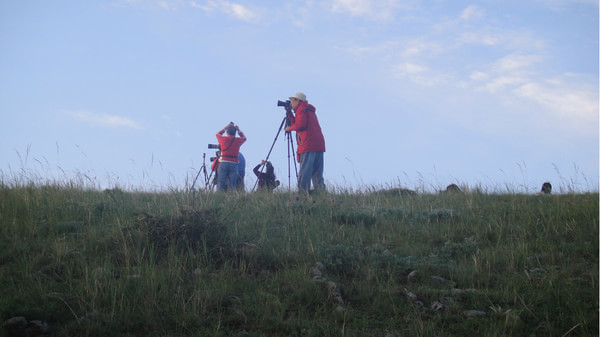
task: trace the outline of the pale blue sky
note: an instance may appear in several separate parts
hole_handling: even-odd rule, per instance
[[[301,90],[315,106],[326,138],[325,178],[329,187],[355,189],[397,187],[436,191],[451,183],[497,191],[537,192],[544,181],[552,182],[556,190],[597,191],[599,169],[598,104],[598,0],[492,0],[466,1],[426,0],[341,0],[241,1],[210,0],[0,1],[0,174],[5,182],[23,177],[36,180],[76,180],[101,188],[117,186],[136,189],[183,188],[201,167],[203,154],[214,156],[207,144],[216,142],[214,133],[233,120],[249,137],[241,149],[247,160],[247,185],[253,185],[252,167],[266,157],[285,112],[275,104]],[[287,143],[281,134],[270,157],[283,184],[287,187]]]

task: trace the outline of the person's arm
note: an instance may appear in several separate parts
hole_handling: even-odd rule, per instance
[[[233,126],[233,123],[231,122],[229,123],[223,128],[217,132],[217,135],[223,135],[223,134],[228,127]]]
[[[253,170],[253,171],[256,175],[256,176],[260,177],[260,173],[261,173],[259,170],[260,167],[265,164],[265,160],[261,160],[261,161]]]
[[[286,110],[286,116],[290,122],[290,124],[294,124],[295,122],[295,117],[294,113],[293,113],[290,108],[290,110]]]
[[[308,125],[308,118],[304,110],[300,110],[302,111],[297,111],[294,123],[288,127],[287,126],[286,131],[301,131],[306,129]]]
[[[239,126],[235,125],[235,127],[240,137],[239,138],[246,140],[246,138],[244,134],[240,129]]]
[[[253,170],[254,174],[258,177],[260,176],[260,172],[259,169],[261,165],[262,164],[259,164],[255,166]]]

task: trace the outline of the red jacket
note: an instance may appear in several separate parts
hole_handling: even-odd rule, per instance
[[[240,131],[240,138],[233,136],[221,136],[225,132],[222,130],[216,134],[217,139],[220,146],[221,155],[219,158],[219,162],[227,161],[229,162],[238,163],[239,150],[242,144],[246,141],[246,137]]]
[[[325,152],[325,142],[318,119],[315,112],[315,107],[302,100],[295,111],[295,116],[289,113],[288,117],[290,120],[291,124],[288,130],[291,131],[296,131],[296,137],[298,146],[297,151],[298,154],[309,152]]]

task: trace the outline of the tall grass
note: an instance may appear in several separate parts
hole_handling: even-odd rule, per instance
[[[598,194],[525,195],[521,194],[488,194],[475,187],[466,193],[424,193],[406,195],[389,190],[343,191],[311,195],[291,193],[258,193],[228,194],[186,190],[150,193],[112,189],[101,191],[70,184],[0,184],[0,320],[18,316],[49,323],[51,335],[62,336],[478,336],[598,336]],[[342,306],[332,296],[332,284],[341,290]],[[468,310],[477,310],[481,317],[468,317]]]

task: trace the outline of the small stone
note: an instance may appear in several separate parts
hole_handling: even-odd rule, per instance
[[[29,336],[35,336],[47,334],[49,332],[49,328],[47,322],[43,322],[39,320],[33,320],[28,323]]]
[[[414,270],[410,272],[407,277],[407,281],[410,283],[414,283],[418,281],[420,277],[419,273],[415,270]]]
[[[418,299],[417,295],[411,292],[407,292],[406,294],[409,299],[414,302],[415,301],[419,300]]]
[[[332,281],[329,281],[328,284],[329,292],[329,296],[333,299],[334,303],[338,304],[343,306],[344,304],[343,298],[342,298],[340,290],[336,283]]]
[[[452,294],[456,296],[459,296],[465,294],[465,291],[462,289],[457,288],[453,288],[452,290]]]
[[[479,290],[472,288],[470,288],[465,290],[463,289],[455,288],[453,289],[452,290],[452,294],[457,296],[464,295],[468,293],[475,294],[479,293]]]
[[[455,301],[453,297],[447,296],[445,296],[440,299],[440,302],[446,305],[450,305],[455,303]]]
[[[25,335],[25,330],[27,326],[27,321],[25,317],[21,316],[16,316],[6,320],[3,324],[4,328],[7,332],[9,336],[16,336]]]
[[[325,264],[324,264],[321,262],[316,262],[315,264],[315,268],[319,269],[320,270],[325,270],[326,268]]]
[[[323,283],[327,281],[327,279],[323,277],[318,276],[314,276],[312,279],[313,282],[316,283]]]
[[[451,281],[439,276],[435,275],[431,276],[431,278],[432,280],[437,282],[443,285],[449,285],[454,288],[455,286],[456,288],[456,282]]]
[[[445,310],[445,305],[442,303],[438,301],[436,301],[431,304],[431,309],[435,311],[441,311]]]
[[[484,317],[487,315],[485,311],[477,310],[465,310],[467,311],[463,311],[463,315],[467,317],[468,318],[477,318]]]

